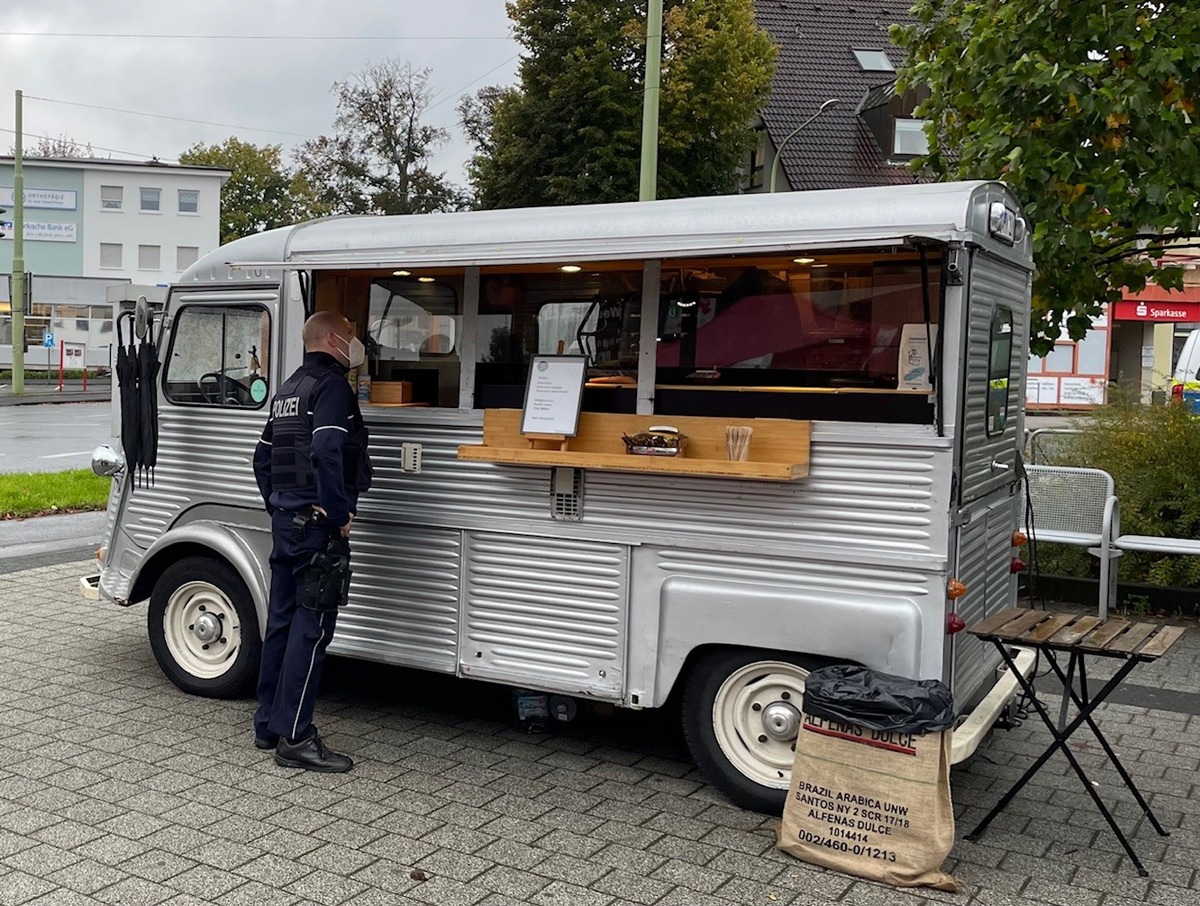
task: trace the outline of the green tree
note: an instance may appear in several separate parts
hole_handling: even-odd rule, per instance
[[[480,206],[488,208],[634,200],[638,195],[644,67],[645,3],[634,0],[512,0],[507,6],[516,38],[525,48],[518,87],[486,90],[458,107],[466,132],[477,148],[467,170]],[[752,0],[666,0],[665,12],[657,194],[660,198],[717,194],[736,190],[739,170],[755,141],[750,122],[769,91],[776,50],[768,35],[754,26]]]
[[[232,175],[221,189],[221,242],[225,243],[255,233],[329,213],[318,201],[312,189],[302,177],[289,171],[282,161],[280,145],[256,146],[231,136],[222,143],[209,145],[198,143],[180,155],[179,162],[186,165],[220,167],[231,171]]]
[[[301,173],[315,188],[320,200],[337,213],[409,214],[463,209],[470,201],[464,191],[430,169],[430,156],[449,139],[447,131],[421,122],[432,100],[429,69],[418,70],[395,59],[367,65],[359,74],[344,82],[335,82],[332,90],[338,99],[333,134],[304,142],[294,153]]]
[[[1082,337],[1103,303],[1120,299],[1123,286],[1138,292],[1150,280],[1170,289],[1182,286],[1182,271],[1160,263],[1166,244],[1195,238],[1200,232],[1200,137],[1195,120],[1200,89],[1200,4],[1148,2],[1115,3],[1096,0],[916,0],[913,25],[892,27],[893,39],[909,53],[901,85],[929,87],[930,96],[915,113],[929,121],[930,152],[916,166],[934,178],[991,178],[1004,180],[1016,191],[1032,221],[1035,258],[1033,349],[1046,353],[1065,322],[1072,338]]]

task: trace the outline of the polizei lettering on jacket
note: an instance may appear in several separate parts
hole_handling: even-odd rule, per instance
[[[298,395],[274,400],[272,404],[272,417],[276,418],[293,417],[298,415],[299,399]]]

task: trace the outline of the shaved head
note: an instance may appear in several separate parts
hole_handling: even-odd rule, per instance
[[[352,328],[347,318],[338,312],[327,310],[317,312],[308,318],[303,326],[302,335],[305,350],[311,352],[325,350],[327,336],[333,332],[347,340],[352,336]]]

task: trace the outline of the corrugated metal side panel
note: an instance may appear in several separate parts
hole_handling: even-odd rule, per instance
[[[586,522],[650,534],[667,533],[689,537],[700,543],[721,539],[803,544],[845,548],[862,553],[869,551],[945,553],[945,516],[934,512],[937,454],[930,449],[813,443],[809,477],[793,482],[722,481],[707,479],[663,480],[660,476],[598,472],[588,473],[583,514]],[[948,455],[940,463],[948,468]]]
[[[564,692],[621,692],[625,657],[624,642],[628,592],[628,549],[624,546],[547,538],[535,538],[481,532],[466,534],[466,570],[462,670],[465,675],[484,678],[521,680]]]
[[[162,405],[159,417],[158,460],[152,487],[138,487],[136,478],[129,479],[132,489],[122,521],[137,546],[147,547],[170,526],[182,510],[195,502],[262,507],[252,468],[253,452],[266,418],[266,410],[209,409],[201,407],[179,408]]]
[[[336,653],[454,673],[457,661],[461,546],[461,535],[458,531],[384,526],[356,519],[352,551],[352,580],[349,605],[341,611],[330,650]]]
[[[549,483],[546,470],[533,468],[497,468],[490,464],[457,460],[457,450],[460,445],[482,443],[482,428],[418,422],[400,423],[391,420],[375,421],[367,411],[374,475],[371,490],[359,498],[360,514],[391,520],[419,522],[430,519],[468,527],[480,517],[548,519]],[[400,445],[407,442],[422,444],[422,464],[420,473],[404,473],[400,468]]]
[[[784,584],[799,591],[830,595],[831,605],[835,605],[838,595],[847,594],[879,596],[888,599],[908,597],[918,600],[928,597],[930,573],[893,567],[871,567],[851,562],[820,562],[698,550],[660,548],[652,551],[658,569],[673,576],[701,578],[717,578],[767,584]]]
[[[1012,465],[1018,444],[1019,416],[1024,400],[1024,377],[1028,351],[1028,323],[1029,275],[1016,268],[981,255],[975,255],[970,276],[971,303],[968,328],[969,334],[964,365],[966,382],[964,420],[959,427],[963,453],[963,500],[967,501],[977,499],[1001,488],[1011,481],[1012,473],[993,473],[991,463],[995,458]],[[991,319],[996,305],[1010,310],[1013,317],[1013,338],[1008,391],[1008,421],[1003,432],[993,437],[987,436],[988,373]]]
[[[795,482],[761,482],[588,470],[584,484],[583,515],[578,531],[591,526],[640,540],[653,540],[667,533],[694,544],[733,542],[801,543],[864,551],[945,555],[947,540],[945,489],[950,461],[950,451],[908,445],[813,442],[809,477]],[[567,529],[550,519],[550,470],[456,460],[457,445],[482,442],[479,428],[384,422],[371,425],[375,480],[372,488],[360,501],[360,513],[395,521],[431,521],[470,528],[483,526],[485,519],[522,520],[543,524],[556,535]],[[423,444],[422,472],[408,475],[398,469],[399,444],[408,441]]]
[[[959,536],[958,562],[955,576],[966,585],[968,590],[955,604],[954,609],[969,627],[980,623],[989,611],[988,579],[991,569],[989,564],[988,521],[982,516],[962,529]],[[978,687],[988,666],[983,642],[963,631],[953,636],[953,669],[951,685],[957,700],[963,699]]]

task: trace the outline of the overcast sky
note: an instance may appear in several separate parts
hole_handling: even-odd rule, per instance
[[[435,97],[426,122],[448,129],[451,141],[434,157],[435,170],[464,185],[463,165],[470,151],[457,124],[456,99],[489,84],[511,84],[515,79],[518,50],[501,0],[437,0],[431,3],[288,0],[2,0],[0,14],[0,130],[0,153],[8,154],[14,139],[14,90],[25,92],[23,129],[27,148],[42,134],[91,144],[97,157],[172,160],[196,142],[219,143],[231,135],[255,144],[282,144],[286,151],[306,138],[330,133],[335,106],[330,89],[333,82],[351,77],[366,64],[393,57],[430,70]],[[153,117],[93,108],[117,108]]]

